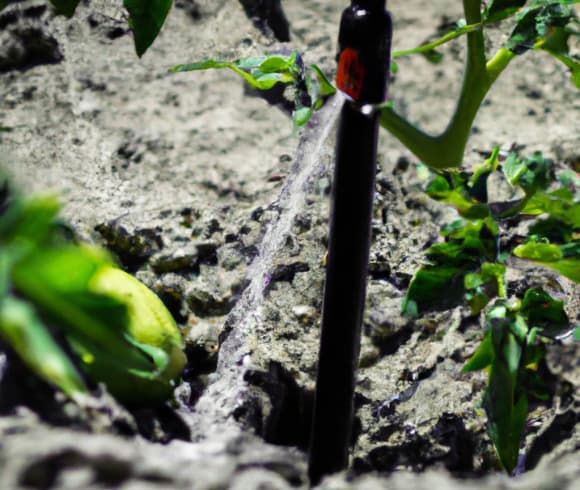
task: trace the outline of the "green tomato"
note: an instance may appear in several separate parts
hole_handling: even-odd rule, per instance
[[[102,264],[90,277],[87,286],[89,292],[101,297],[107,297],[123,305],[127,317],[121,323],[125,329],[120,332],[115,330],[114,336],[105,342],[96,342],[85,335],[68,334],[66,339],[80,359],[82,369],[93,381],[104,383],[110,393],[122,402],[132,405],[155,405],[161,403],[171,397],[178,378],[186,363],[181,334],[172,316],[158,297],[142,283],[132,276],[119,269],[108,264]],[[111,325],[115,323],[119,326],[119,322],[116,318]]]

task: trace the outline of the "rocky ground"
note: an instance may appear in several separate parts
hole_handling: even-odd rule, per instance
[[[72,21],[54,15],[42,0],[23,0],[0,12],[0,125],[13,130],[0,133],[0,163],[27,192],[57,192],[63,204],[63,214],[83,239],[105,245],[118,255],[121,265],[157,291],[187,334],[189,363],[174,403],[161,409],[127,410],[101,391],[89,405],[78,407],[26,373],[6,348],[0,349],[0,488],[191,488],[266,489],[307,488],[306,450],[315,375],[333,157],[333,130],[339,102],[332,99],[304,131],[295,131],[286,113],[247,90],[233,74],[222,72],[171,74],[166,70],[175,64],[208,58],[231,59],[289,47],[300,49],[306,59],[333,73],[339,15],[346,2],[283,0],[291,41],[283,44],[284,29],[250,8],[258,2],[225,0],[177,0],[160,37],[141,60],[136,57],[121,5],[117,0],[83,2]],[[522,488],[571,489],[580,483],[579,377],[578,345],[570,342],[549,348],[545,369],[554,376],[554,398],[533,408],[525,442],[525,473],[511,480],[498,469],[479,406],[486,375],[461,373],[461,367],[481,338],[480,322],[461,306],[409,320],[398,313],[407,285],[422,260],[422,251],[437,239],[440,225],[454,218],[448,208],[428,200],[421,190],[413,156],[384,131],[381,135],[368,295],[356,399],[356,434],[350,471],[326,479],[318,489]],[[564,68],[538,52],[518,58],[493,89],[476,121],[466,156],[466,164],[478,163],[493,146],[543,152],[560,166],[578,168],[577,95]],[[462,41],[443,47],[446,63],[433,66],[420,57],[401,60],[390,91],[397,108],[429,130],[439,130],[450,115],[461,78]],[[389,1],[395,23],[394,50],[415,46],[431,35],[439,22],[461,17],[460,1]],[[578,288],[554,274],[514,263],[512,288],[541,284],[567,301],[570,318],[578,318]],[[502,31],[491,29],[489,44],[501,43]]]

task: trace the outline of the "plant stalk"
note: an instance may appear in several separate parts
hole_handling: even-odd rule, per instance
[[[492,85],[516,54],[502,47],[487,64],[485,57],[483,32],[482,27],[467,32],[467,52],[462,86],[454,113],[447,127],[441,134],[434,136],[422,131],[397,113],[390,107],[383,109],[381,115],[381,125],[396,137],[425,164],[433,168],[459,167],[462,163],[466,144],[476,115],[485,97]],[[462,0],[467,24],[481,24],[480,0]]]

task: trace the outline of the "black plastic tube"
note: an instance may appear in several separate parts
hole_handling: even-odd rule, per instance
[[[353,400],[360,345],[361,324],[365,300],[376,167],[376,154],[379,114],[372,110],[368,115],[361,108],[366,105],[384,102],[390,58],[391,19],[385,8],[385,0],[353,1],[342,15],[339,39],[339,65],[337,75],[337,86],[353,99],[345,102],[341,113],[337,138],[335,171],[333,186],[327,270],[324,295],[318,369],[309,457],[309,474],[312,485],[318,483],[322,477],[346,468],[352,434]]]

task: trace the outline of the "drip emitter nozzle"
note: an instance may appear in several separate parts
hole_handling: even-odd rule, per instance
[[[359,0],[352,1],[350,6],[342,13],[338,42],[339,46],[338,65],[336,80],[337,87],[358,103],[381,103],[385,99],[390,60],[391,21],[389,13],[385,9],[385,0]]]
[[[329,238],[328,261],[324,295],[317,381],[309,457],[309,474],[312,484],[318,483],[322,477],[347,467],[349,449],[352,435],[353,401],[363,311],[365,300],[376,165],[376,153],[379,113],[364,114],[360,109],[361,105],[382,103],[385,99],[390,60],[391,18],[385,7],[385,0],[353,0],[342,16],[340,24],[338,66],[336,82],[339,89],[351,98],[343,104],[338,131]]]

